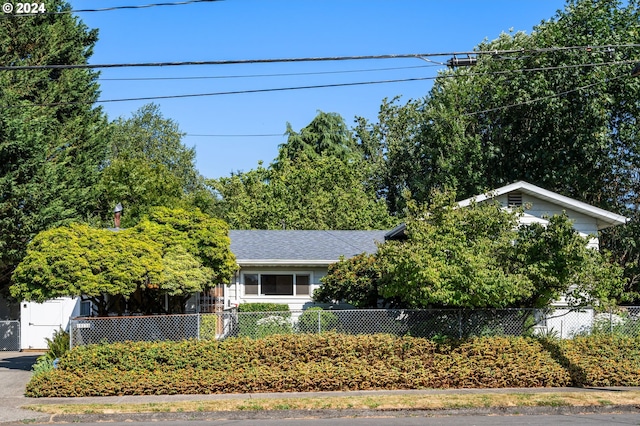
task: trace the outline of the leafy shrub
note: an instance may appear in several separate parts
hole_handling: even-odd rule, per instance
[[[267,303],[246,303],[238,305],[238,312],[280,312],[289,311],[289,307],[287,304]]]
[[[217,339],[218,314],[201,314],[199,317],[200,324],[199,329],[199,337],[204,340],[208,340]]]
[[[340,322],[336,314],[332,312],[326,311],[319,307],[311,307],[304,311],[298,320],[297,327],[297,331],[304,333],[315,333],[331,331],[338,331],[340,324]]]
[[[167,394],[191,394],[245,392],[313,391],[480,387],[567,386],[572,384],[572,375],[555,354],[548,350],[539,339],[517,337],[481,338],[446,342],[439,344],[427,339],[386,335],[347,335],[328,332],[320,334],[272,335],[262,339],[230,338],[223,341],[133,342],[76,347],[61,358],[59,368],[34,376],[27,387],[27,396],[85,396]],[[631,357],[630,371],[640,365],[640,360]],[[631,350],[631,346],[617,345],[623,352]]]
[[[58,359],[68,351],[70,346],[70,338],[69,333],[61,329],[54,331],[52,338],[46,338],[47,346],[47,350],[44,355],[40,356],[32,367],[33,374],[37,374],[46,373],[54,368],[54,361]]]
[[[47,344],[47,351],[44,356],[51,360],[54,360],[61,357],[63,355],[69,350],[70,346],[70,337],[69,333],[61,329],[55,331],[51,339],[46,338]]]
[[[562,364],[571,374],[575,386],[640,386],[640,338],[628,336],[615,335],[600,335],[576,337],[570,340],[561,340],[555,344],[562,356],[561,360]]]
[[[131,342],[77,347],[63,355],[58,368],[34,374],[27,387],[27,397],[58,397],[159,394],[186,394],[389,389],[535,387],[580,386],[640,386],[640,339],[620,336],[588,336],[569,340],[516,337],[487,337],[435,342],[429,339],[386,335],[349,335],[330,333],[274,335],[261,339],[230,338],[223,341]]]
[[[238,305],[238,332],[239,336],[245,336],[253,338],[262,338],[274,334],[284,334],[293,332],[291,321],[291,315],[288,304],[264,303],[248,303]]]
[[[34,375],[37,375],[49,372],[50,370],[54,369],[54,365],[52,360],[43,355],[37,358],[36,362],[32,365],[32,371]]]
[[[276,334],[284,334],[291,333],[293,329],[292,328],[290,314],[283,315],[281,314],[271,314],[273,315],[263,316],[255,320],[255,329],[251,330],[247,330],[247,336],[255,338],[261,338]]]

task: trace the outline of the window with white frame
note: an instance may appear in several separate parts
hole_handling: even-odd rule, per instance
[[[244,295],[250,295],[281,296],[290,296],[309,295],[310,287],[310,273],[244,273]]]

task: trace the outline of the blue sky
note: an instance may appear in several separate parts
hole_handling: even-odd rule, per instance
[[[99,40],[90,64],[229,60],[429,53],[469,51],[484,39],[493,39],[510,30],[530,32],[535,25],[554,16],[557,10],[564,8],[565,0],[296,0],[227,0],[218,2],[77,14],[88,27],[99,29]],[[126,117],[146,103],[157,102],[165,118],[172,118],[187,135],[182,142],[196,148],[198,170],[206,177],[215,178],[255,168],[261,159],[266,165],[275,157],[288,121],[296,131],[307,125],[319,110],[339,113],[350,127],[357,115],[375,120],[382,99],[400,96],[403,102],[425,96],[432,85],[430,80],[409,82],[260,93],[104,103],[103,107],[110,119]],[[328,62],[103,69],[101,73],[101,100],[235,91],[432,77],[443,67],[417,58]],[[73,9],[87,9],[129,5],[143,5],[171,0],[71,0]],[[431,58],[445,63],[449,57]],[[227,135],[277,135],[273,136],[231,136]]]

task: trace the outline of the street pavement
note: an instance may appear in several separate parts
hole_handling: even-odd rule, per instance
[[[24,395],[25,387],[31,376],[31,367],[42,353],[18,352],[0,352],[0,424],[8,422],[26,421],[47,419],[50,415],[37,413],[30,411],[18,408],[30,402]]]
[[[329,392],[230,394],[204,395],[173,395],[60,398],[28,398],[24,396],[25,387],[32,373],[30,370],[40,353],[19,352],[0,352],[0,425],[55,422],[76,423],[80,421],[119,421],[196,420],[200,417],[226,419],[255,418],[256,414],[263,419],[285,418],[298,414],[291,411],[254,413],[249,411],[229,413],[155,413],[135,415],[111,415],[53,416],[19,408],[29,404],[124,404],[222,400],[231,399],[301,398],[350,395],[437,394],[465,394],[542,393],[598,391],[608,390],[612,392],[639,391],[640,387],[576,388],[538,388],[419,390]],[[532,407],[528,409],[513,407],[518,414],[547,414],[578,413],[586,408],[566,407]],[[351,416],[363,417],[380,415],[380,411],[360,412],[348,410],[317,410],[313,413],[305,412],[317,418],[325,417],[332,418]],[[509,410],[501,409],[475,409],[471,410],[444,410],[439,413],[445,415],[468,415],[472,414],[489,415],[509,414]],[[637,414],[640,424],[640,400],[636,406],[590,408],[586,410],[592,412],[620,412]],[[414,416],[421,413],[405,413]],[[401,416],[402,412],[396,412],[397,417]]]

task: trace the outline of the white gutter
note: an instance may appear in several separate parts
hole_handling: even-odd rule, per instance
[[[326,266],[338,262],[340,259],[328,260],[316,260],[318,259],[311,260],[289,259],[236,259],[236,263],[241,267],[246,266]]]

